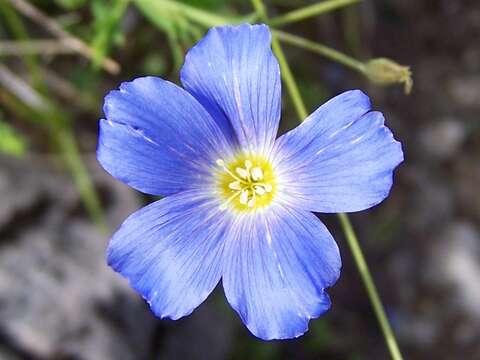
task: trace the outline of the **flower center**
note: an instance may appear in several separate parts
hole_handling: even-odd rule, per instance
[[[225,201],[222,203],[221,208],[223,210],[230,206],[237,210],[246,211],[252,210],[264,207],[270,204],[274,196],[275,190],[275,178],[270,163],[261,157],[249,155],[241,155],[227,164],[222,158],[215,161],[221,170],[219,174],[219,184],[220,192]]]

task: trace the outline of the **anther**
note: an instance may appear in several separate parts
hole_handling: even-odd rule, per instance
[[[240,203],[244,205],[247,204],[248,200],[248,190],[243,190],[240,195],[240,200],[239,198]]]
[[[263,179],[263,173],[262,169],[258,167],[254,167],[251,171],[251,175],[253,180],[256,181]]]
[[[236,181],[229,183],[229,185],[228,185],[230,189],[235,190],[241,190],[242,188],[241,183],[239,181]]]
[[[266,192],[265,188],[261,186],[255,186],[255,192],[259,195],[264,195]]]
[[[237,167],[235,170],[236,172],[241,178],[246,179],[249,177],[249,172],[246,170],[242,168]]]

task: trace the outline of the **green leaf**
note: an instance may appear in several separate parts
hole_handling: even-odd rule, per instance
[[[237,23],[244,22],[251,18],[251,16],[238,17],[233,17],[218,15],[196,7],[178,1],[166,0],[159,0],[155,1],[147,0],[134,0],[134,2],[142,13],[155,24],[163,30],[166,22],[174,22],[179,19],[187,19],[192,22],[207,28],[214,26],[222,25],[230,23]]]
[[[182,0],[183,3],[208,10],[218,10],[232,4],[232,3],[236,1],[228,0]]]
[[[121,27],[121,21],[126,10],[129,0],[114,0],[110,1],[94,0],[91,5],[92,13],[94,17],[94,22],[93,26],[95,34],[92,43],[92,47],[95,53],[94,64],[96,68],[100,67],[104,58],[109,52],[113,45],[123,42],[123,35]]]
[[[12,127],[0,119],[0,152],[6,153],[6,154],[19,157],[24,155],[26,151],[27,147],[26,142],[22,136]]]
[[[60,6],[68,10],[72,10],[77,9],[86,4],[87,1],[85,0],[55,0],[56,3]]]

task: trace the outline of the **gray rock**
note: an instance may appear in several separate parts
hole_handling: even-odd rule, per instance
[[[407,226],[414,231],[426,230],[441,225],[450,220],[454,210],[454,197],[450,190],[449,186],[445,179],[434,174],[416,165],[405,165],[403,171],[404,177],[410,184],[412,197],[410,200],[411,205],[407,214],[405,215],[407,219]]]
[[[402,340],[406,343],[420,347],[429,347],[433,345],[439,336],[440,328],[439,321],[434,316],[422,314],[402,313],[397,314],[396,323],[396,328]]]
[[[438,277],[438,282],[448,283],[452,288],[455,295],[452,300],[457,309],[466,313],[468,317],[477,319],[478,326],[480,323],[480,233],[473,225],[467,222],[454,222],[442,231],[432,254],[433,263]]]
[[[0,158],[0,199],[0,335],[12,353],[27,354],[38,358],[73,357],[77,359],[139,359],[148,357],[155,332],[156,321],[141,298],[132,291],[126,282],[106,265],[104,256],[108,235],[99,231],[79,209],[83,209],[69,178],[52,171],[49,164],[38,159],[21,162]],[[104,188],[114,211],[110,211],[109,220],[117,226],[127,214],[141,206],[138,197],[122,185],[108,184],[104,178],[98,184]]]
[[[451,96],[459,105],[478,109],[480,106],[480,76],[464,76],[452,78],[448,85],[448,90]]]
[[[429,155],[441,159],[447,159],[451,158],[457,154],[466,138],[466,132],[464,124],[459,120],[452,118],[446,118],[435,122],[424,128],[420,134],[420,140],[423,151]]]
[[[465,213],[470,214],[471,217],[478,222],[480,221],[480,193],[478,185],[480,182],[480,159],[477,154],[473,153],[468,156],[464,156],[456,160],[454,164],[454,192],[459,208]]]

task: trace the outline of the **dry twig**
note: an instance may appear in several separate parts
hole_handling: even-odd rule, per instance
[[[35,54],[48,55],[63,54],[76,53],[76,51],[66,44],[64,42],[62,39],[54,40],[48,39],[42,40],[34,40],[12,41],[0,41],[0,56],[7,56],[9,55],[20,56],[28,54]]]
[[[12,72],[6,67],[0,63],[0,85],[9,91],[13,94],[25,104],[34,109],[41,112],[48,110],[48,105],[41,95],[36,91],[26,82],[21,78]]]

